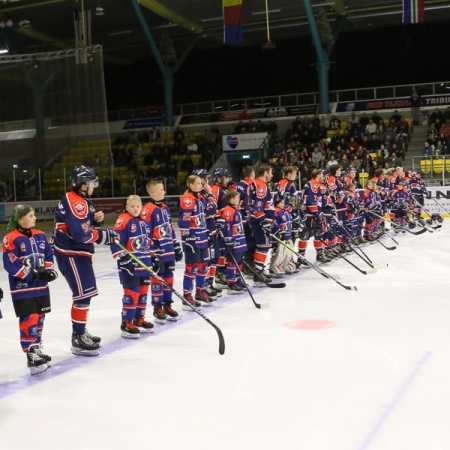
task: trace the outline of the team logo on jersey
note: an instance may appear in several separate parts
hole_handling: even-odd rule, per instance
[[[116,221],[115,226],[115,227],[120,228],[123,223],[124,219],[123,221],[123,218],[120,218]]]
[[[226,211],[225,214],[226,219],[230,219],[231,218],[231,214],[230,211]]]
[[[89,221],[87,222],[83,222],[81,225],[81,227],[85,233],[88,233],[90,230],[90,225]]]
[[[189,198],[185,198],[184,201],[184,203],[186,207],[190,207],[192,204],[192,200]]]
[[[131,226],[131,233],[135,233],[136,231],[136,224],[133,223]]]
[[[257,189],[256,194],[257,192],[257,197],[260,198],[264,198],[264,197],[266,193],[266,189],[262,187],[261,187]]]
[[[86,217],[87,213],[87,204],[84,202],[78,201],[72,205],[72,210],[74,214],[76,217],[81,219]]]
[[[131,247],[132,245],[133,250],[137,251],[142,249],[144,241],[144,236],[141,235],[132,240]]]
[[[7,247],[5,248],[9,247],[9,237],[7,236],[6,235],[3,239],[3,243],[4,247]]]
[[[26,247],[25,243],[22,242],[20,245],[20,248],[21,252],[25,252],[26,251]]]

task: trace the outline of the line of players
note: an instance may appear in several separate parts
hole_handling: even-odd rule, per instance
[[[32,373],[41,373],[49,364],[52,358],[42,352],[42,332],[45,314],[51,311],[48,283],[58,277],[52,265],[54,253],[60,272],[67,281],[72,292],[72,354],[94,356],[99,354],[102,339],[89,333],[86,326],[91,299],[98,294],[92,263],[94,243],[109,245],[116,262],[123,290],[121,331],[124,338],[136,338],[143,332],[153,332],[154,325],[145,319],[148,291],[151,286],[151,301],[155,323],[163,324],[168,320],[176,321],[179,315],[172,307],[172,290],[175,262],[185,259],[182,308],[192,311],[190,304],[198,307],[211,305],[226,288],[228,294],[240,294],[248,287],[241,276],[245,268],[249,269],[255,286],[267,286],[272,277],[295,272],[302,266],[302,260],[293,260],[293,254],[280,245],[275,248],[272,234],[296,246],[300,255],[304,255],[309,239],[313,236],[318,262],[328,263],[355,242],[372,241],[384,233],[383,217],[390,207],[392,221],[401,229],[412,217],[419,221],[426,186],[415,173],[404,174],[401,168],[386,174],[380,169],[368,184],[362,196],[358,194],[354,180],[356,173],[352,168],[342,177],[338,166],[331,167],[329,175],[315,168],[301,191],[296,188],[297,167],[287,166],[276,192],[271,193],[268,184],[272,179],[272,167],[263,163],[256,171],[250,166],[243,168],[243,180],[232,184],[229,171],[220,167],[213,172],[214,182],[210,187],[207,170],[196,170],[186,179],[187,190],[180,200],[178,223],[181,234],[181,244],[177,241],[169,208],[163,202],[165,194],[162,180],[152,180],[146,185],[150,200],[144,207],[139,196],[131,196],[127,199],[126,212],[118,217],[113,230],[101,228],[105,214],[95,210],[90,197],[98,183],[95,171],[83,166],[75,167],[71,175],[73,189],[62,198],[56,211],[53,252],[42,238],[43,233],[33,229],[36,219],[31,207],[20,205],[15,210],[3,244],[3,261],[8,274],[16,314],[19,318],[21,345]],[[151,268],[157,275],[152,277],[144,267]],[[126,248],[126,253],[117,245],[117,241]],[[142,264],[136,264],[136,257]]]

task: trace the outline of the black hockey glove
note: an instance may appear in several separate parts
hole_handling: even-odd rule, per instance
[[[99,244],[110,245],[114,243],[114,241],[117,237],[114,231],[110,229],[102,229],[98,228],[99,236],[95,243]]]
[[[180,262],[183,258],[182,246],[181,245],[178,241],[174,241],[174,248],[175,258],[176,262]]]
[[[269,219],[265,218],[267,219],[263,219],[261,223],[261,227],[264,232],[270,234],[271,230],[272,232],[273,224],[274,226],[273,220]]]
[[[151,256],[152,260],[152,263],[153,271],[157,273],[159,269],[160,265],[161,257],[162,253],[163,253],[161,248],[158,248],[154,250]]]
[[[185,238],[185,246],[186,252],[190,252],[188,253],[194,254],[196,249],[196,245],[195,243],[197,240],[196,236],[192,236],[190,235]]]
[[[52,269],[46,269],[42,267],[38,269],[31,268],[31,272],[35,278],[42,281],[47,283],[50,282],[54,281],[58,276],[57,272]]]
[[[2,288],[0,288],[0,302],[3,298],[3,294],[4,296]]]
[[[124,254],[118,257],[118,261],[119,269],[131,276],[132,276],[135,270],[135,265],[131,257],[127,254]]]
[[[215,219],[215,226],[217,230],[223,230],[225,227],[225,221],[221,216],[217,216]]]

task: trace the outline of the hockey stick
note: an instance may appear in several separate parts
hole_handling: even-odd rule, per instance
[[[266,309],[270,308],[270,304],[268,303],[260,304],[255,301],[253,296],[247,284],[244,279],[244,277],[234,256],[231,249],[230,248],[223,235],[221,230],[219,228],[218,233],[219,237],[221,238],[236,267],[248,293],[250,296],[256,308],[261,309]]]
[[[352,241],[353,241],[353,237],[351,235],[345,227],[342,221],[337,221],[338,224],[344,231],[350,239]],[[372,262],[372,261],[368,256],[356,242],[353,244],[356,245],[356,246],[367,259],[371,264]],[[350,246],[351,249],[361,257],[354,249],[354,248]]]
[[[372,268],[366,271],[361,269],[356,265],[346,258],[341,254],[337,255],[338,258],[341,258],[360,272],[365,275],[372,274],[370,273],[375,273],[377,270],[373,268],[374,267],[370,265]],[[333,248],[332,247],[328,245],[325,241],[320,238],[318,238],[325,246],[326,248],[331,250]],[[368,262],[364,260],[367,264],[369,264]]]
[[[419,235],[424,233],[427,231],[424,229],[420,230],[419,232],[415,233],[406,228],[396,224],[391,220],[381,216],[376,213],[372,211],[370,211],[371,214],[382,219],[389,222],[394,229],[399,229],[404,230],[411,234],[415,235]],[[394,242],[398,243],[395,241],[394,241]]]
[[[415,220],[414,215],[414,211],[409,208],[407,208],[408,211],[412,217],[412,221],[407,218],[407,223],[413,223],[418,226],[423,228],[427,231],[431,233],[433,233],[436,228],[431,225],[428,224],[421,219]],[[430,229],[426,226],[428,225],[433,229]]]
[[[183,298],[183,296],[179,293],[177,291],[155,272],[147,266],[125,247],[115,238],[114,243],[120,248],[142,267],[145,269],[160,282],[166,287],[170,290],[194,311],[201,317],[205,320],[216,330],[219,340],[219,354],[222,355],[225,353],[225,343],[223,334],[221,330],[209,319],[196,308]]]
[[[443,205],[438,202],[435,198],[431,197],[430,198],[440,207],[448,214],[450,214],[450,212],[446,209],[445,209]]]
[[[263,279],[260,276],[256,270],[248,263],[244,260],[243,262],[246,267],[257,277],[258,277],[259,281],[263,282],[267,287],[272,288],[279,289],[277,288],[282,288],[286,287],[286,284],[284,283],[278,283],[274,284],[267,282]]]
[[[291,251],[303,262],[315,270],[322,276],[326,278],[330,279],[334,281],[342,287],[347,290],[357,290],[356,286],[348,286],[341,283],[331,275],[324,271],[315,264],[312,263],[308,261],[305,257],[301,255],[297,252],[291,247],[287,244],[275,236],[276,235],[271,234],[272,237],[281,244]]]
[[[434,229],[438,229],[442,227],[442,225],[438,223],[436,225],[436,219],[433,219],[433,217],[427,209],[421,205],[415,197],[411,194],[411,197],[414,202],[416,205],[418,207],[426,213],[429,217],[429,219],[426,219],[431,221],[431,224],[428,224]],[[419,221],[421,220],[419,216],[419,218],[417,221],[419,224],[423,226],[423,224]],[[432,225],[434,224],[435,226]]]
[[[354,248],[350,246],[351,249],[353,253],[354,253],[359,257],[367,264],[373,269],[374,267],[371,260],[370,260],[364,252],[362,252],[367,258],[368,259],[365,258],[357,252]],[[337,235],[331,227],[326,223],[325,222],[325,226],[328,232],[329,231],[336,239]],[[339,256],[346,260],[346,259],[341,253]],[[329,248],[332,248],[326,244]],[[358,248],[362,251],[359,247],[358,245]]]

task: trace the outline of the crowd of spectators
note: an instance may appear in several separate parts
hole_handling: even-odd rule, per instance
[[[126,174],[134,175],[128,186],[122,186],[119,179],[114,181],[115,185],[111,186],[111,179],[106,179],[102,186],[102,195],[109,196],[114,188],[114,197],[136,192],[139,195],[146,195],[145,186],[149,179],[158,178],[165,178],[167,193],[175,196],[181,192],[177,181],[179,172],[185,172],[190,173],[197,166],[208,169],[212,166],[214,162],[221,153],[220,136],[218,128],[213,125],[208,130],[193,137],[187,136],[179,125],[168,139],[162,139],[160,131],[155,128],[138,134],[134,130],[126,135],[118,136],[114,141],[112,148],[112,162],[115,167],[126,167]],[[152,145],[144,145],[149,142]]]
[[[435,156],[450,155],[450,150],[449,146],[450,140],[450,107],[447,107],[443,114],[437,107],[429,117],[429,127],[427,131],[427,135],[421,152],[422,158],[426,159]]]
[[[333,165],[339,164],[344,170],[351,166],[359,173],[363,171],[369,173],[369,177],[373,176],[377,168],[387,169],[402,166],[408,147],[410,129],[408,123],[397,111],[388,119],[383,119],[376,111],[369,116],[365,111],[360,115],[353,112],[346,121],[341,121],[335,114],[328,118],[324,115],[297,117],[282,136],[275,134],[271,136],[270,145],[269,160],[276,164],[278,174],[281,174],[281,168],[285,165],[296,165],[299,169],[302,179],[307,179],[312,169],[317,168],[326,170]]]

